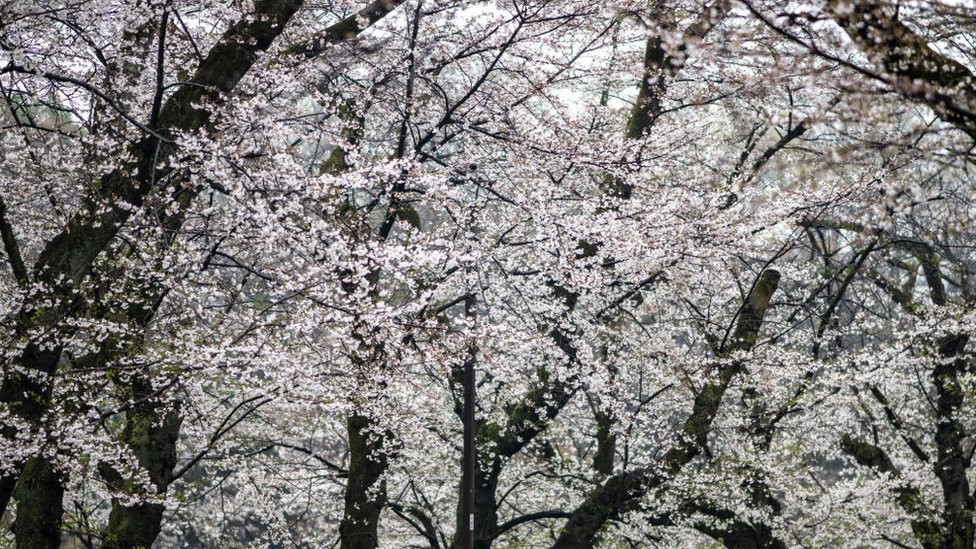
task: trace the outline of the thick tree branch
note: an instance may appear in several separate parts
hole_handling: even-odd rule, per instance
[[[325,29],[309,43],[290,47],[287,53],[294,54],[303,54],[309,57],[316,57],[324,53],[331,44],[354,38],[402,4],[406,0],[375,0],[359,11],[337,22]]]
[[[938,523],[927,518],[928,512],[924,505],[920,490],[905,483],[895,489],[897,503],[902,509],[911,516],[911,527],[916,538],[925,549],[935,549],[941,546],[943,536]],[[900,477],[900,471],[895,467],[885,451],[877,446],[845,434],[841,441],[841,449],[859,464],[896,479]]]
[[[968,68],[955,60],[936,51],[921,37],[899,20],[893,12],[894,6],[875,0],[831,0],[829,4],[833,18],[847,33],[855,44],[880,63],[893,78],[891,83],[900,94],[928,105],[939,117],[976,139],[976,81]]]
[[[522,524],[548,519],[552,519],[569,518],[570,513],[559,510],[551,510],[525,514],[507,521],[499,525],[495,532],[494,537],[496,538],[504,534],[508,531]]]
[[[735,361],[719,366],[719,380],[707,384],[695,397],[691,413],[682,425],[680,441],[665,453],[659,466],[626,471],[615,474],[592,492],[572,513],[551,549],[588,549],[592,547],[599,531],[607,521],[612,520],[635,508],[638,499],[651,490],[658,488],[695,458],[703,448],[725,392],[734,377],[743,368]],[[776,289],[780,276],[778,271],[768,269],[762,273],[741,307],[733,336],[722,353],[726,357],[751,349],[755,342],[770,300]]]
[[[8,221],[6,205],[1,196],[0,199],[0,235],[13,273],[16,280],[21,287],[26,287],[29,282],[29,278],[28,273],[23,261],[17,239],[12,227]]]

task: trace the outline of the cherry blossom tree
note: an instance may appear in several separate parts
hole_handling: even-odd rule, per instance
[[[183,1],[88,0],[73,2],[11,0],[0,4],[0,209],[3,378],[0,388],[0,547],[377,547],[474,548],[713,547],[746,548],[853,547],[972,548],[974,543],[972,308],[972,141],[976,136],[973,10],[964,3],[863,0],[812,2],[725,0],[592,3],[576,0]],[[474,406],[474,483],[470,515],[460,483],[465,398]],[[473,368],[478,392],[473,404],[461,380]]]

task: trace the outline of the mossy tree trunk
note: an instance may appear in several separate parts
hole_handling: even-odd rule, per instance
[[[21,472],[14,494],[17,501],[17,514],[14,524],[16,549],[59,549],[61,542],[61,525],[63,513],[64,480],[48,458],[41,456],[34,456],[28,459]]]
[[[125,426],[121,438],[137,458],[139,467],[147,473],[152,485],[147,487],[138,486],[133,479],[123,479],[117,472],[103,469],[103,475],[117,491],[147,499],[127,506],[118,498],[113,499],[108,523],[103,533],[103,549],[127,549],[150,548],[160,531],[164,506],[152,499],[164,496],[171,482],[177,461],[176,447],[182,418],[177,408],[173,405],[151,399],[154,388],[143,380],[136,383],[136,388],[131,397],[136,403],[148,398],[126,413]]]
[[[51,376],[56,370],[63,346],[65,318],[82,313],[75,290],[89,274],[96,259],[116,236],[133,212],[142,205],[152,190],[152,182],[163,178],[169,173],[156,167],[174,152],[175,148],[148,134],[128,149],[134,159],[131,164],[103,175],[92,195],[85,198],[79,211],[69,221],[65,229],[48,242],[39,255],[34,268],[34,278],[43,289],[32,299],[33,303],[49,301],[57,305],[48,309],[33,309],[30,304],[25,305],[18,319],[16,335],[21,338],[34,331],[43,330],[52,340],[43,345],[31,340],[15,364],[31,374],[7,370],[0,391],[0,399],[18,416],[35,425],[47,409],[52,387]],[[255,17],[242,20],[229,29],[201,62],[192,79],[194,84],[181,87],[162,105],[156,118],[156,130],[166,133],[170,130],[196,130],[210,123],[210,109],[199,105],[220,100],[220,94],[230,92],[258,58],[258,52],[266,50],[303,3],[299,0],[259,0],[255,6]],[[57,547],[63,507],[53,502],[64,493],[62,480],[43,456],[34,456],[26,465],[14,493],[19,506],[15,524],[18,547],[40,549]],[[11,439],[18,433],[7,427],[3,433],[4,439]],[[2,486],[9,486],[11,479],[3,479]]]

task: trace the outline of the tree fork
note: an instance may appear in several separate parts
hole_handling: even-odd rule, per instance
[[[700,453],[705,443],[725,392],[734,377],[743,368],[736,362],[720,365],[718,381],[707,384],[695,397],[692,411],[682,426],[681,440],[664,455],[660,467],[624,471],[610,477],[598,487],[574,510],[551,549],[591,549],[595,543],[599,532],[607,521],[612,520],[633,509],[640,498],[649,491],[661,486]],[[728,358],[736,352],[750,351],[754,346],[771,298],[778,285],[780,273],[772,268],[763,271],[749,293],[737,315],[735,330],[728,346],[721,350],[720,356]]]
[[[53,301],[57,306],[43,310],[31,310],[27,304],[18,317],[16,334],[21,337],[38,327],[58,332],[64,316],[72,314],[75,302],[74,288],[88,275],[95,261],[129,218],[135,206],[140,207],[150,192],[156,165],[171,154],[173,147],[160,145],[158,159],[155,153],[158,144],[156,135],[148,135],[129,148],[136,160],[130,167],[117,169],[103,176],[96,196],[85,197],[81,210],[70,219],[66,228],[47,243],[39,255],[34,268],[35,279],[47,286],[32,302]],[[196,70],[192,82],[196,84],[183,86],[166,101],[160,112],[160,125],[165,128],[191,130],[206,126],[210,121],[208,111],[194,106],[207,100],[219,100],[219,91],[230,92],[258,59],[257,52],[267,49],[302,5],[300,0],[265,0],[255,3],[256,19],[239,21],[227,31]],[[34,415],[29,411],[19,411],[17,404],[24,394],[50,394],[50,382],[36,388],[37,383],[20,374],[7,374],[4,379],[0,395],[3,402],[11,406],[15,414],[31,421]],[[56,369],[62,344],[48,345],[48,350],[41,352],[36,342],[30,342],[18,362],[27,370],[50,375]],[[5,439],[10,439],[13,433],[7,428],[3,433]],[[0,500],[2,515],[8,502]],[[46,399],[36,405],[46,410]],[[100,196],[108,200],[109,208],[105,208]]]

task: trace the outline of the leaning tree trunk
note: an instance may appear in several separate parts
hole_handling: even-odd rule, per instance
[[[40,326],[60,329],[63,318],[76,313],[72,299],[75,290],[88,275],[94,263],[134,212],[143,204],[157,182],[171,173],[160,167],[175,149],[172,145],[159,146],[155,136],[147,135],[128,148],[134,159],[130,165],[102,175],[96,197],[85,197],[81,210],[72,217],[64,231],[47,243],[36,262],[37,281],[52,286],[48,292],[59,307],[49,310],[28,311],[18,323],[18,335]],[[219,104],[281,33],[289,21],[304,4],[303,0],[256,0],[253,14],[232,25],[201,61],[192,78],[165,101],[153,118],[152,129],[164,134],[172,130],[193,131],[210,125],[212,110],[206,103]],[[59,544],[64,482],[44,457],[36,456],[0,477],[0,516],[4,512],[12,494],[19,501],[16,523],[18,548],[55,549]],[[144,465],[157,471],[150,474],[158,488],[172,471],[173,447],[179,424],[178,417],[151,407],[131,412],[126,427],[132,438],[127,441]],[[37,402],[38,418],[47,410],[52,385],[46,381],[57,366],[61,349],[60,343],[45,353],[44,360],[34,361],[29,351],[38,347],[31,342],[18,362],[30,375],[6,372],[0,391],[0,401],[31,424],[34,416],[17,408]],[[114,502],[106,535],[116,538],[118,546],[149,546],[158,531],[162,508],[153,505],[121,506]],[[314,46],[321,49],[329,44],[353,38],[401,4],[404,0],[374,0],[357,13],[329,26],[317,37]],[[197,193],[191,189],[177,200],[184,208]],[[9,442],[18,434],[13,428],[4,428],[0,434]],[[24,399],[23,394],[38,395],[37,399]],[[305,44],[297,50],[307,52]]]
[[[38,326],[52,327],[58,334],[64,317],[74,314],[74,291],[88,275],[95,260],[116,236],[136,208],[140,207],[153,188],[152,182],[165,173],[155,167],[173,151],[172,147],[163,147],[156,151],[156,137],[146,136],[129,149],[135,158],[131,165],[115,170],[100,177],[100,200],[86,196],[81,211],[73,216],[65,230],[49,241],[39,256],[34,269],[39,283],[47,283],[50,287],[46,292],[58,306],[48,310],[26,308],[18,322],[18,336]],[[209,100],[220,101],[220,92],[229,93],[259,57],[258,52],[266,50],[301,6],[301,0],[261,0],[255,6],[257,18],[241,20],[229,29],[201,63],[192,79],[193,85],[183,86],[164,103],[154,126],[163,130],[196,130],[210,123],[210,110],[197,106]],[[34,456],[25,464],[14,495],[19,505],[15,525],[18,549],[57,549],[59,544],[64,482],[44,456]],[[32,361],[31,350],[39,349],[36,343],[29,343],[19,361],[29,375],[7,372],[0,390],[0,398],[19,416],[31,419],[17,409],[23,402],[32,407],[35,400],[41,415],[48,407],[47,401],[52,389],[49,377],[56,369],[61,348],[60,343],[54,344],[53,351],[37,352],[44,360]],[[5,428],[2,436],[8,441],[16,434]],[[1,485],[6,489],[11,481],[5,479]],[[107,200],[110,208],[100,206]],[[35,396],[24,400],[24,394]]]
[[[705,385],[694,398],[692,410],[681,427],[681,440],[669,449],[661,460],[660,466],[623,471],[612,476],[594,490],[571,514],[551,549],[592,549],[596,544],[598,534],[607,522],[635,509],[640,498],[663,485],[667,479],[676,475],[701,452],[705,445],[725,393],[734,378],[743,369],[740,363],[732,362],[719,365],[717,380]],[[737,314],[736,328],[728,344],[719,350],[719,357],[727,358],[738,352],[751,350],[755,344],[771,298],[778,285],[780,273],[772,268],[762,273]]]

